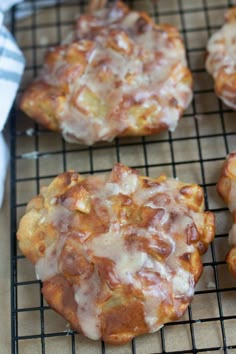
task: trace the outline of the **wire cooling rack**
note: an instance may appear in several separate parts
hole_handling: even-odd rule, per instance
[[[166,22],[176,25],[181,32],[186,45],[188,61],[194,77],[194,100],[182,119],[174,133],[166,132],[150,137],[116,139],[113,143],[100,144],[90,147],[68,144],[59,135],[43,129],[19,112],[16,105],[10,116],[11,166],[11,278],[12,353],[28,354],[37,353],[116,354],[191,353],[236,353],[236,282],[228,272],[224,259],[228,249],[227,234],[231,224],[231,216],[215,192],[215,186],[221,165],[227,153],[236,149],[236,115],[221,103],[214,94],[212,81],[204,68],[205,49],[207,38],[222,25],[225,8],[235,5],[236,1],[216,0],[163,0],[157,1],[145,0],[127,1],[131,7],[149,12],[159,22]],[[206,255],[203,256],[204,270],[200,281],[197,286],[193,302],[184,316],[180,321],[165,325],[159,332],[137,338],[130,344],[120,347],[114,347],[89,340],[70,330],[64,320],[50,309],[43,299],[41,293],[41,284],[35,277],[33,266],[19,252],[16,240],[16,228],[27,203],[39,190],[41,185],[45,185],[59,173],[72,168],[84,174],[98,173],[110,170],[117,160],[137,169],[142,173],[153,177],[162,173],[179,178],[184,181],[198,183],[204,188],[206,208],[216,212],[217,234]],[[74,24],[74,15],[83,12],[86,4],[84,1],[52,1],[55,5],[46,9],[42,7],[46,4],[45,0],[30,1],[16,5],[12,11],[10,27],[26,57],[27,63],[20,93],[37,73],[42,65],[43,55],[47,47],[58,44]],[[27,18],[19,19],[26,11],[30,14]]]

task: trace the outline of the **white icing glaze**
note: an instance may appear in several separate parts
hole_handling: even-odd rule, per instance
[[[134,193],[138,185],[138,178],[136,174],[132,173],[123,173],[121,177],[121,180],[119,184],[120,189],[120,193],[127,195]]]
[[[193,281],[193,276],[188,272],[182,269],[178,269],[175,276],[173,278],[173,285],[174,297],[176,298],[184,296],[192,296],[194,292]]]
[[[106,183],[105,187],[105,191],[104,191],[107,197],[114,195],[116,195],[120,193],[120,189],[118,184],[116,183],[108,183],[110,182]]]
[[[49,210],[49,213],[46,219],[46,222],[51,223],[60,229],[61,234],[66,234],[68,231],[68,222],[65,222],[63,221],[69,219],[70,213],[70,211],[66,208],[61,205],[57,205],[56,209],[51,212]]]
[[[81,281],[79,286],[74,285],[75,293],[75,301],[77,302],[78,308],[77,306],[78,315],[83,333],[90,338],[96,340],[100,339],[101,333],[99,315],[100,311],[98,306],[96,306],[96,298],[99,292],[100,288],[100,280],[98,275],[95,271],[89,281],[85,280]]]
[[[125,240],[122,234],[122,230],[119,224],[113,224],[108,232],[93,239],[91,243],[90,247],[94,255],[100,257],[104,257],[113,260],[115,265],[115,272],[117,276],[122,282],[134,284],[137,283],[135,276],[142,268],[147,258],[147,253],[141,252],[136,249],[129,251],[125,244]],[[115,240],[115,248],[114,245],[114,238]]]
[[[37,262],[35,266],[36,275],[39,280],[40,278],[43,282],[44,281],[50,278],[59,273],[58,266],[58,257],[60,254],[64,241],[63,239],[60,239],[60,241],[56,243],[55,242],[46,249],[45,256],[40,258]]]
[[[144,205],[151,206],[152,208],[156,208],[156,204],[155,206],[154,202],[149,202],[149,199],[154,196],[158,193],[161,193],[163,190],[163,186],[161,185],[156,185],[153,187],[151,187],[147,189],[141,189],[141,188],[136,191],[133,196],[133,199],[136,204],[141,205],[146,204]]]
[[[143,292],[145,296],[145,307],[144,305],[145,320],[147,324],[149,327],[150,332],[153,332],[157,330],[161,327],[162,327],[158,321],[156,314],[153,311],[154,307],[156,309],[160,307],[161,301],[168,297],[168,292],[163,288],[158,287],[160,286],[155,285],[151,285],[147,288]]]
[[[171,276],[170,269],[160,262],[156,260],[149,257],[146,262],[145,264],[145,268],[154,272],[157,272],[163,278],[168,280],[169,281],[171,280]]]

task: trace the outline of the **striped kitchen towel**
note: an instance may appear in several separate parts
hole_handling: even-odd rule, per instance
[[[0,15],[0,108],[1,106],[0,115],[0,131],[3,129],[4,125],[17,92],[21,78],[24,68],[25,61],[23,55],[17,45],[13,37],[9,31],[2,25],[3,19],[3,12]]]
[[[1,132],[2,131],[15,98],[19,85],[24,68],[25,61],[22,53],[18,47],[12,35],[3,24],[4,11],[5,11],[15,3],[19,2],[20,0],[5,0],[0,2],[0,208],[2,204],[4,192],[4,185],[9,157],[9,153]]]

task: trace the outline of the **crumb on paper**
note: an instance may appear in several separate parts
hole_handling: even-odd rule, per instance
[[[195,324],[197,324],[203,322],[199,319],[197,320],[195,320]]]
[[[34,128],[30,128],[25,131],[25,132],[27,136],[33,136],[35,132],[35,129]]]
[[[30,159],[37,159],[39,154],[38,151],[32,151],[32,152],[21,154],[21,158]]]
[[[213,281],[209,281],[207,284],[207,288],[210,289],[215,289],[216,287],[215,283]]]
[[[39,157],[42,158],[46,158],[50,156],[50,154],[48,153],[40,153],[37,151],[31,151],[33,152],[24,153],[20,155],[21,158],[28,159],[35,159],[35,160],[39,158]]]
[[[49,41],[49,38],[46,36],[41,36],[39,40],[39,44],[42,45],[48,45]]]

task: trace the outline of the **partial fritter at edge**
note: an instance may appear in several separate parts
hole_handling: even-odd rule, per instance
[[[189,104],[192,98],[192,77],[186,63],[185,50],[180,34],[175,27],[163,24],[157,25],[146,13],[131,11],[121,2],[117,2],[116,7],[101,10],[91,15],[86,14],[79,17],[76,23],[76,27],[68,43],[49,49],[46,54],[43,68],[39,75],[24,93],[20,105],[21,109],[29,116],[50,129],[61,131],[63,136],[67,141],[81,143],[90,145],[98,141],[110,141],[117,136],[126,136],[155,134],[165,129],[174,130],[183,112]]]
[[[231,248],[226,257],[226,261],[230,270],[232,274],[236,277],[236,151],[230,153],[226,159],[223,165],[217,186],[217,189],[220,195],[221,196],[231,212],[233,217],[233,224],[231,229],[229,233],[229,243]]]
[[[225,14],[225,23],[222,28],[213,34],[208,41],[207,46],[206,69],[213,77],[215,82],[215,91],[218,97],[229,107],[236,110],[236,40],[236,6],[228,10]]]
[[[103,175],[92,175],[85,178],[73,171],[64,173],[55,178],[49,186],[42,188],[40,194],[29,202],[26,213],[21,220],[17,235],[21,251],[36,265],[37,276],[43,281],[43,294],[49,305],[65,318],[74,329],[95,340],[100,339],[113,344],[123,344],[129,341],[135,336],[156,331],[165,323],[176,320],[183,315],[194,294],[194,287],[202,272],[202,264],[200,255],[204,253],[215,234],[214,214],[203,211],[203,191],[198,185],[183,183],[175,179],[169,179],[163,175],[156,179],[139,176],[137,171],[117,163],[111,172]]]

